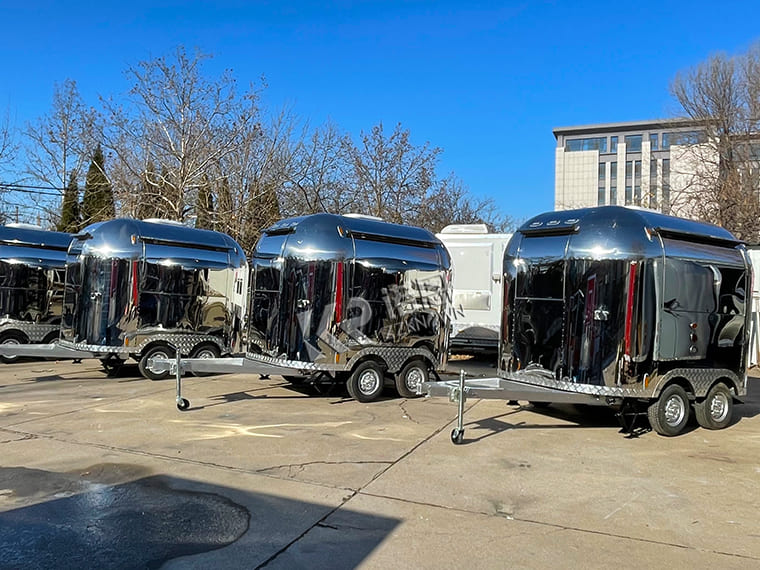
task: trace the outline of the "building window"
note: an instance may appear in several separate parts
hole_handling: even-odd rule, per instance
[[[617,151],[618,141],[618,137],[616,136],[611,136],[610,139],[610,152],[612,153],[616,153]]]
[[[598,164],[598,205],[605,205],[605,185],[606,163],[603,162]]]
[[[650,159],[650,179],[649,202],[649,207],[656,209],[658,207],[657,202],[657,159]]]
[[[598,205],[601,206],[605,205],[605,196],[606,192],[604,186],[600,186],[598,189]]]
[[[669,213],[670,209],[670,159],[662,159],[662,209],[664,213]]]
[[[617,204],[617,189],[616,185],[611,185],[610,190],[610,204]]]
[[[649,135],[650,141],[650,149],[653,150],[658,150],[658,147],[659,137],[658,133],[653,133]]]
[[[641,160],[633,160],[634,166],[634,202],[636,206],[641,206],[641,171],[642,167],[641,164]]]
[[[671,132],[662,134],[662,150],[668,150],[673,145],[691,145],[705,142],[706,139],[704,133],[697,131],[684,131],[682,132]]]
[[[629,135],[624,138],[626,146],[626,152],[630,153],[641,152],[642,142],[642,135]]]
[[[607,145],[607,141],[606,137],[601,137],[597,138],[592,138],[567,140],[565,146],[565,151],[573,152],[574,151],[584,151],[595,150],[601,153],[606,153]]]
[[[632,201],[632,186],[627,184],[625,187],[625,205],[631,205]]]

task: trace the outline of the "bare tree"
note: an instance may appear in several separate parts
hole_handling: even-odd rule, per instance
[[[10,114],[10,110],[7,110],[4,117],[0,121],[0,173],[3,173],[8,166],[14,162],[18,149],[18,145],[14,130],[11,124]]]
[[[2,182],[11,182],[7,177],[14,162],[18,151],[18,145],[15,131],[11,125],[10,114],[10,110],[7,110],[5,115],[0,122],[0,223],[6,223],[10,218],[10,212],[11,206],[6,202],[6,197],[13,187],[12,185],[6,187]]]
[[[671,151],[673,162],[684,165],[680,172],[676,169],[671,170],[671,187],[673,212],[690,214],[707,221],[720,224],[742,239],[757,242],[760,238],[760,201],[758,197],[758,168],[760,164],[760,43],[745,53],[734,57],[717,54],[689,70],[679,73],[671,83],[671,92],[682,108],[687,118],[691,119],[705,138],[696,144],[689,144]]]
[[[432,147],[427,143],[417,147],[410,142],[410,132],[398,124],[389,136],[385,136],[383,124],[379,123],[367,133],[361,132],[359,145],[351,145],[348,151],[353,171],[353,182],[357,196],[357,203],[362,212],[381,217],[390,222],[403,223],[416,213],[433,185],[436,165],[441,149]]]
[[[323,127],[314,129],[310,136],[306,132],[306,126],[295,142],[292,156],[290,181],[281,199],[282,211],[288,215],[301,215],[321,212],[346,213],[361,211],[357,205],[359,197],[352,184],[353,174],[349,151],[352,147],[351,139],[329,120]]]
[[[252,90],[238,96],[235,80],[230,71],[225,71],[216,81],[203,75],[202,63],[210,57],[197,51],[191,56],[180,46],[171,57],[162,57],[142,62],[128,69],[127,75],[133,82],[126,104],[120,105],[112,101],[104,101],[110,125],[104,138],[107,146],[115,156],[114,174],[120,193],[116,200],[126,211],[137,212],[139,203],[151,204],[166,217],[184,221],[194,214],[199,188],[210,182],[220,181],[232,173],[219,171],[219,167],[229,155],[246,151],[245,146],[258,121],[257,93]]]
[[[75,81],[69,79],[55,86],[51,112],[28,125],[25,132],[26,138],[25,152],[26,162],[26,174],[35,184],[48,187],[60,196],[52,199],[48,193],[31,194],[31,201],[53,221],[57,222],[60,216],[61,197],[72,176],[77,180],[83,173],[85,164],[91,158],[95,145],[94,134],[97,130],[98,115],[95,110],[85,105],[80,95]]]
[[[457,178],[453,173],[445,178],[436,182],[435,186],[424,199],[417,215],[410,219],[409,223],[429,229],[434,232],[439,232],[448,224],[469,224],[482,223],[487,225],[492,232],[505,232],[514,228],[515,222],[512,218],[499,210],[492,198],[478,199],[471,195],[461,180]]]

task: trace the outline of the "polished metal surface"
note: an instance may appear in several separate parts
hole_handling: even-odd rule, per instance
[[[67,257],[61,340],[69,346],[100,352],[105,349],[117,353],[137,354],[154,341],[164,341],[179,348],[183,355],[191,355],[194,348],[206,342],[217,345],[221,354],[242,351],[242,338],[247,299],[248,265],[241,247],[227,235],[216,232],[185,227],[175,223],[117,219],[90,225],[73,238]]]
[[[358,217],[318,214],[284,220],[265,230],[252,257],[252,280],[248,337],[248,352],[281,361],[299,362],[321,370],[347,370],[356,356],[372,348],[403,349],[408,359],[414,350],[426,349],[436,366],[445,365],[450,319],[450,259],[441,242],[427,230]]]
[[[0,226],[0,338],[14,338],[21,342],[39,342],[56,338],[60,326],[63,295],[63,276],[67,249],[71,239],[70,234],[12,225]]]
[[[673,371],[685,377],[698,397],[710,388],[703,383],[724,376],[739,395],[746,392],[745,357],[750,311],[751,270],[744,245],[723,228],[634,208],[611,206],[542,214],[524,224],[512,238],[504,258],[505,305],[499,373],[504,376],[533,364],[552,373],[554,388],[599,394],[657,396],[665,378],[674,378]]]

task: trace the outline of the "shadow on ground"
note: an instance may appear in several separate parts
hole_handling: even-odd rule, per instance
[[[253,568],[289,556],[287,549],[309,533],[304,533],[310,519],[314,521],[312,532],[329,535],[326,540],[339,554],[330,567],[354,568],[398,525],[398,520],[347,511],[342,517],[350,520],[351,528],[332,523],[327,527],[320,523],[335,510],[328,507],[261,494],[251,493],[174,477],[150,474],[141,467],[121,464],[102,464],[73,473],[58,473],[22,467],[0,468],[0,507],[10,509],[0,513],[0,568],[157,568],[171,559],[210,551],[235,543],[251,529],[255,534],[235,565]],[[311,567],[319,564],[307,558],[302,561]],[[272,531],[281,527],[283,532]]]

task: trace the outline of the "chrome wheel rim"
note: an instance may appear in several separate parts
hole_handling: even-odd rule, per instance
[[[379,374],[373,370],[365,370],[360,375],[358,383],[358,387],[363,394],[372,394],[378,389],[380,382]]]
[[[417,367],[416,367],[408,371],[405,379],[405,383],[408,389],[413,392],[418,392],[421,385],[424,380],[424,371]]]
[[[710,414],[713,420],[720,422],[726,419],[729,408],[729,403],[726,394],[722,393],[718,393],[713,396],[710,402]]]
[[[677,426],[682,422],[685,416],[686,412],[685,402],[679,396],[672,396],[667,401],[664,408],[664,414],[666,423],[670,426]]]

